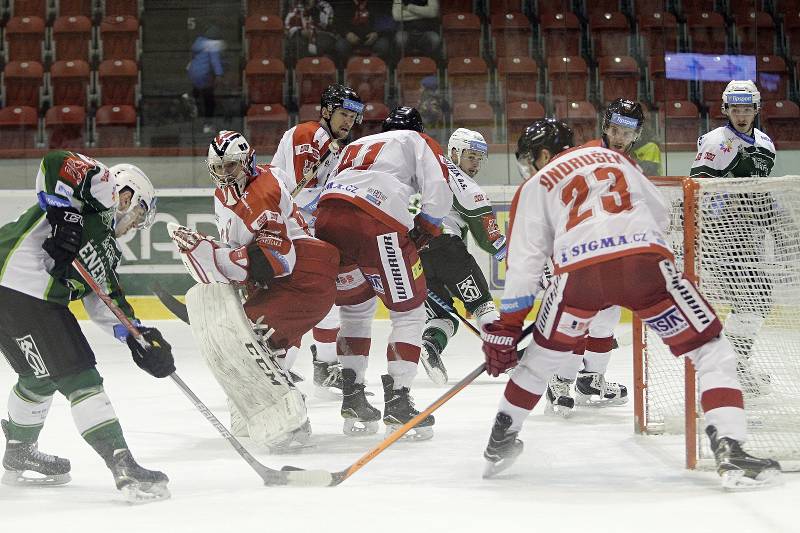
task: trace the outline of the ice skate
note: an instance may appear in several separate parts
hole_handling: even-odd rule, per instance
[[[420,413],[415,409],[408,387],[394,389],[394,381],[391,375],[382,375],[385,405],[383,421],[386,426],[387,435],[393,432]],[[433,416],[429,415],[420,422],[401,438],[409,440],[427,440],[433,437],[433,427],[435,420]]]
[[[547,400],[545,410],[545,414],[552,415],[559,415],[567,419],[572,415],[575,405],[575,400],[570,393],[571,386],[574,381],[561,378],[560,376],[554,374],[549,380],[546,392],[546,396]]]
[[[732,438],[726,437],[717,438],[717,429],[713,426],[707,426],[706,432],[711,442],[711,447],[714,453],[718,472],[722,479],[722,486],[727,489],[734,490],[757,488],[779,484],[781,477],[781,466],[776,460],[757,458],[742,450],[740,443]]]
[[[43,485],[59,485],[68,483],[71,479],[70,472],[71,466],[69,460],[40,452],[36,442],[22,442],[9,440],[8,420],[1,420],[0,424],[6,439],[6,447],[3,459],[4,474],[2,478],[2,483],[8,485],[28,486]]]
[[[430,339],[423,339],[420,357],[420,361],[428,376],[435,385],[445,385],[448,379],[447,372],[441,357],[441,347],[434,341]]]
[[[518,431],[509,431],[512,421],[511,416],[501,412],[497,414],[495,422],[491,432],[490,437],[484,456],[486,463],[483,474],[484,479],[490,478],[513,465],[517,458],[522,452],[524,448],[523,442],[517,438]]]
[[[342,403],[341,414],[344,418],[343,431],[345,435],[355,436],[376,434],[378,427],[377,421],[381,418],[380,411],[369,404],[366,397],[363,383],[356,383],[356,374],[354,370],[345,368],[341,370],[342,382]]]
[[[575,400],[577,405],[601,407],[624,405],[628,400],[627,388],[624,385],[613,382],[607,382],[601,373],[581,371],[577,377],[575,389]]]
[[[315,345],[311,345],[311,349],[313,360],[313,379],[315,392],[315,396],[325,399],[337,399],[341,398],[342,392],[342,365],[338,362],[331,362],[319,361],[317,358],[317,350]]]
[[[312,429],[309,419],[303,425],[287,434],[287,435],[279,440],[269,444],[268,449],[271,454],[288,454],[295,453],[315,448],[315,445],[309,442],[312,434]]]
[[[130,503],[146,503],[170,498],[170,493],[167,487],[169,480],[164,473],[143,468],[137,463],[128,449],[120,449],[115,451],[109,467],[114,477],[117,489],[121,491]]]

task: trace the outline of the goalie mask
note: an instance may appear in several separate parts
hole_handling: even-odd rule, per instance
[[[152,225],[157,211],[156,206],[157,199],[154,187],[142,170],[132,164],[118,164],[109,168],[109,172],[115,180],[118,203],[115,216],[115,235],[119,237],[126,234],[132,229],[145,229]]]
[[[760,104],[761,100],[760,93],[755,84],[750,80],[733,80],[728,84],[723,93],[722,98],[722,113],[727,116],[732,126],[740,133],[751,135],[754,125],[756,116],[760,110]]]
[[[483,161],[488,155],[488,146],[484,138],[481,133],[464,128],[457,128],[450,137],[448,141],[448,155],[465,173],[474,178],[480,170],[481,165]]]
[[[255,159],[255,151],[242,134],[234,131],[220,131],[218,135],[213,139],[209,146],[207,161],[208,170],[217,188],[222,191],[224,198],[224,205],[233,206],[239,201],[249,180],[257,175]]]

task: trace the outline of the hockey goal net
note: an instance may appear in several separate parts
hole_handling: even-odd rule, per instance
[[[737,353],[737,370],[744,394],[749,437],[744,447],[752,454],[780,460],[785,469],[800,469],[800,175],[770,178],[723,178],[719,179],[653,178],[671,207],[670,239],[676,254],[676,263],[696,282],[723,322],[725,333]],[[652,434],[685,433],[687,468],[705,465],[713,457],[706,438],[693,366],[689,360],[675,358],[657,336],[634,317],[633,330],[634,366],[634,411],[636,432]]]

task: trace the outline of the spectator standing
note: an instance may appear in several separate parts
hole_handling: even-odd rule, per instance
[[[193,95],[197,105],[200,116],[205,119],[204,131],[212,132],[213,126],[209,123],[215,112],[215,87],[216,79],[221,77],[224,73],[221,55],[226,43],[221,39],[221,33],[218,27],[212,25],[207,28],[203,35],[197,37],[191,48],[192,58],[187,68],[188,74],[193,87]]]
[[[292,66],[300,58],[310,56],[320,56],[324,55],[336,60],[336,44],[337,38],[333,32],[334,10],[329,2],[322,0],[295,0],[285,19],[285,27],[287,39],[287,60]]]
[[[401,55],[417,54],[436,59],[440,59],[441,40],[439,30],[441,22],[439,12],[439,0],[393,0],[392,9],[392,16],[398,25],[397,30],[393,36],[395,45]],[[381,43],[378,47],[385,47],[387,43]]]

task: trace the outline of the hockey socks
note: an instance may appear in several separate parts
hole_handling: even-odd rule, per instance
[[[74,391],[68,398],[71,404],[72,415],[77,428],[83,438],[103,459],[110,468],[115,450],[127,449],[127,445],[113,407],[102,386],[98,385]]]
[[[42,429],[52,403],[53,395],[41,396],[23,387],[18,383],[12,389],[9,396],[8,405],[9,420],[7,426],[10,440],[24,442],[36,442]]]

